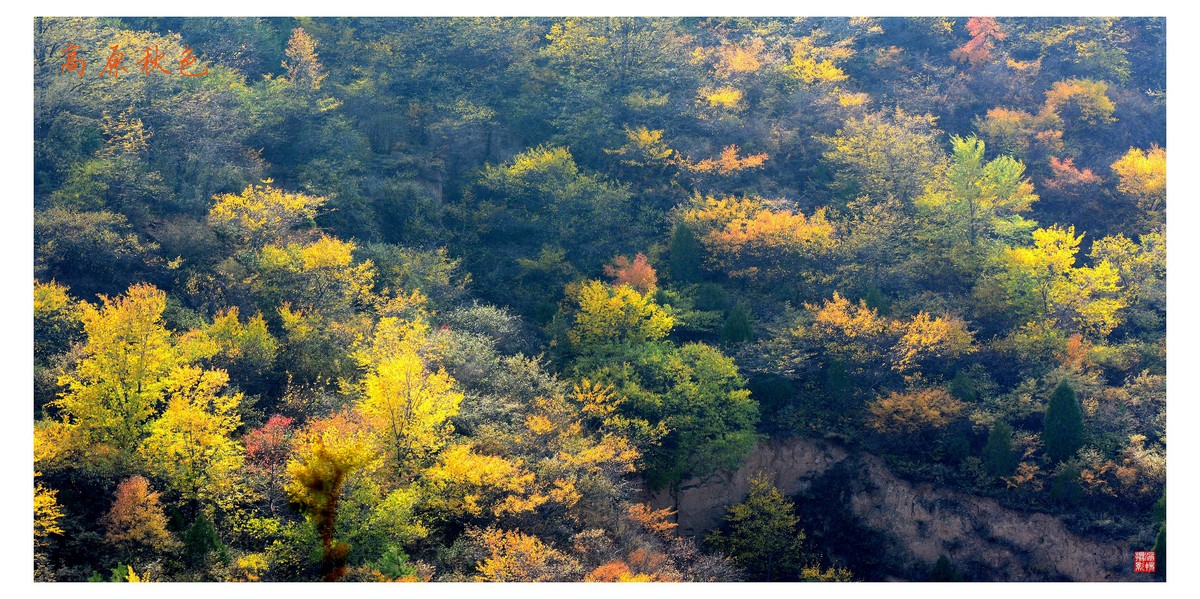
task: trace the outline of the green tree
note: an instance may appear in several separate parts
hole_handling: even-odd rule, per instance
[[[158,246],[145,240],[145,233],[138,234],[124,215],[106,211],[84,212],[71,208],[56,207],[36,211],[34,217],[35,276],[44,281],[52,280],[70,287],[79,297],[91,300],[97,294],[117,294],[133,283],[145,280],[156,271],[154,253]]]
[[[929,184],[939,179],[946,165],[946,157],[936,141],[941,132],[935,126],[937,118],[931,114],[919,115],[909,114],[897,108],[894,113],[877,112],[847,119],[834,135],[817,137],[828,148],[823,157],[836,168],[835,187],[845,199],[866,195],[879,200],[892,196],[907,204],[921,195]]]
[[[1012,428],[1005,421],[997,421],[990,429],[987,443],[983,449],[983,458],[985,467],[990,475],[994,477],[1004,477],[1012,475],[1018,465],[1018,457],[1014,451],[1012,443]]]
[[[661,91],[664,82],[684,80],[670,86],[691,92],[687,78],[691,64],[687,57],[695,47],[689,36],[678,30],[678,20],[669,18],[655,19],[621,17],[557,18],[544,34],[545,44],[540,44],[539,60],[545,60],[554,75],[554,90],[546,97],[547,111],[558,134],[553,138],[559,143],[569,143],[586,158],[600,158],[602,149],[616,147],[623,141],[623,125],[642,113],[653,111],[655,98],[667,99]]]
[[[703,476],[717,470],[735,468],[752,448],[757,439],[758,405],[750,396],[734,362],[715,348],[701,343],[690,343],[680,347],[664,344],[647,344],[615,360],[611,358],[587,364],[605,364],[585,374],[591,378],[614,385],[616,393],[626,399],[619,408],[624,416],[647,421],[653,426],[662,426],[667,432],[662,438],[643,450],[647,483],[654,488],[673,487],[692,476]]]
[[[1025,167],[1020,161],[1004,156],[984,162],[985,143],[974,136],[964,137],[951,137],[953,158],[943,180],[918,199],[917,205],[933,218],[934,228],[929,235],[946,248],[952,259],[972,272],[980,267],[986,244],[997,239],[1012,238],[1031,229],[1034,223],[1021,217],[1038,199],[1031,181],[1024,177]]]
[[[962,582],[963,578],[956,568],[955,569],[948,559],[945,555],[941,555],[931,570],[930,577],[930,582]]]
[[[750,322],[750,317],[748,309],[741,303],[737,303],[730,312],[720,332],[720,339],[722,343],[729,344],[733,344],[742,343],[753,339],[753,329]]]
[[[1083,424],[1081,408],[1075,391],[1065,379],[1056,388],[1051,396],[1043,421],[1043,441],[1046,454],[1055,463],[1069,460],[1083,446]]]
[[[183,550],[185,558],[192,567],[200,569],[206,566],[211,554],[220,553],[225,549],[212,522],[204,512],[200,512],[196,519],[184,532],[182,536]]]
[[[485,167],[476,184],[469,188],[462,203],[451,208],[455,217],[464,223],[458,240],[467,251],[467,268],[480,279],[478,289],[489,298],[529,314],[540,304],[550,301],[578,271],[599,273],[608,257],[630,253],[630,248],[648,245],[650,219],[639,219],[628,187],[581,169],[568,148],[539,146],[517,155],[501,165]]]
[[[1156,537],[1153,549],[1155,553],[1156,569],[1156,573],[1165,579],[1166,573],[1166,527],[1164,522],[1160,527]]]
[[[1166,509],[1166,496],[1164,491],[1164,495],[1154,504],[1153,515],[1154,520],[1158,526],[1158,530],[1152,551],[1154,551],[1156,564],[1155,571],[1157,576],[1164,580],[1166,576],[1166,520],[1167,516]]]
[[[156,212],[173,199],[171,189],[165,185],[162,175],[150,168],[148,140],[154,135],[144,125],[142,119],[133,115],[135,108],[131,107],[114,118],[105,110],[99,122],[107,142],[89,160],[72,166],[63,184],[50,197],[57,206],[88,210],[113,210],[124,214],[137,222],[142,222],[151,212]]]
[[[703,246],[691,227],[682,222],[676,225],[670,242],[669,253],[669,268],[672,279],[680,283],[698,283],[702,276]]]
[[[722,527],[704,539],[707,546],[730,556],[747,574],[751,581],[778,581],[795,580],[806,561],[804,549],[805,533],[800,529],[794,503],[775,487],[766,473],[759,473],[750,480],[750,491],[747,500],[728,508]]]
[[[1081,470],[1078,464],[1070,460],[1059,464],[1051,479],[1049,494],[1052,500],[1067,506],[1076,506],[1084,499],[1084,492],[1080,484],[1080,478]]]

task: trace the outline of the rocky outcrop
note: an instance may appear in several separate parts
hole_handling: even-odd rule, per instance
[[[899,479],[878,458],[825,441],[795,438],[758,445],[738,469],[684,482],[676,496],[663,492],[646,497],[656,507],[676,507],[680,535],[699,536],[720,524],[727,506],[742,501],[749,492],[749,479],[762,470],[774,475],[776,486],[791,496],[819,492],[815,502],[838,502],[832,507],[854,522],[854,527],[872,537],[866,544],[879,562],[888,565],[882,577],[920,577],[943,553],[971,579],[1006,581],[1053,580],[1087,581],[1148,580],[1146,575],[1132,573],[1133,550],[1128,544],[1084,537],[1071,532],[1057,519],[1047,514],[1022,512],[1004,507],[994,500]]]

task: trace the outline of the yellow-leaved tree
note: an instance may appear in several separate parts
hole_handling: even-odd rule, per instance
[[[1075,261],[1083,235],[1075,235],[1074,226],[1064,229],[1058,226],[1033,231],[1033,247],[1011,248],[1005,252],[1005,271],[1001,277],[1014,305],[1035,324],[1041,326],[1052,325],[1064,330],[1077,332],[1094,339],[1105,338],[1121,321],[1120,311],[1127,306],[1120,294],[1119,273],[1106,259],[1092,266],[1076,267]]]
[[[1117,120],[1113,115],[1116,105],[1108,96],[1109,87],[1106,82],[1087,79],[1066,79],[1054,83],[1051,89],[1047,91],[1042,111],[1045,115],[1065,121],[1067,125],[1102,125],[1111,123]]]
[[[847,197],[868,196],[878,201],[893,197],[906,204],[921,195],[929,184],[939,179],[946,165],[946,158],[938,141],[941,132],[936,127],[937,117],[930,114],[919,115],[906,113],[898,108],[891,113],[879,112],[848,118],[833,136],[820,135],[815,138],[827,146],[824,157],[836,169],[834,185]]]
[[[835,63],[849,59],[855,51],[843,44],[825,47],[819,46],[813,36],[803,37],[793,45],[791,60],[782,68],[785,73],[807,85],[834,83],[846,80],[849,76]]]
[[[51,534],[62,534],[63,530],[59,525],[59,520],[65,515],[57,501],[57,491],[43,486],[39,482],[34,489],[34,530],[35,544],[44,542],[44,538]]]
[[[83,311],[83,303],[71,296],[68,288],[53,281],[44,283],[34,280],[34,350],[35,360],[44,360],[67,350],[70,344],[82,329],[80,321]]]
[[[344,572],[349,546],[335,539],[338,511],[345,484],[349,476],[368,465],[377,458],[371,432],[352,414],[340,413],[326,418],[312,420],[304,429],[298,432],[293,442],[293,456],[287,467],[289,481],[285,488],[293,503],[297,504],[317,530],[321,540],[323,552],[322,570],[326,581],[338,580]]]
[[[287,192],[271,186],[271,180],[266,180],[263,185],[249,185],[239,194],[224,194],[215,197],[215,203],[209,212],[209,222],[219,231],[233,238],[238,242],[256,247],[285,239],[290,231],[304,224],[311,224],[319,208],[328,200],[323,197]]]
[[[432,509],[444,517],[467,519],[484,519],[524,513],[534,510],[549,499],[546,495],[537,493],[534,487],[535,474],[527,469],[521,459],[479,453],[470,443],[453,446],[442,453],[440,461],[426,472],[424,478],[430,492],[427,502]]]
[[[282,322],[283,332],[279,358],[297,383],[327,385],[333,380],[351,377],[356,364],[350,355],[353,342],[370,326],[372,309],[380,299],[372,290],[377,272],[371,260],[356,262],[353,255],[357,245],[329,236],[322,236],[310,243],[292,242],[283,245],[269,244],[262,249],[256,267],[259,274],[253,285],[262,310],[276,310]]]
[[[519,532],[492,528],[475,532],[472,536],[484,551],[485,557],[477,565],[476,581],[507,582],[528,582],[577,580],[581,572],[580,564],[574,558],[547,545],[537,537]]]
[[[293,31],[292,35],[288,42],[285,54],[287,59],[280,64],[287,70],[288,80],[298,87],[314,90],[320,89],[321,82],[328,76],[318,59],[318,55],[316,51],[316,41],[301,28],[297,27]]]
[[[51,405],[60,410],[68,434],[66,442],[77,450],[82,464],[102,469],[130,469],[136,462],[135,455],[169,384],[168,374],[182,362],[170,332],[164,326],[162,316],[166,306],[166,294],[148,283],[131,286],[126,295],[112,299],[103,296],[101,306],[84,305],[82,318],[87,340],[83,348],[83,357],[72,372],[61,377],[58,383],[68,389]]]
[[[714,173],[727,176],[745,170],[753,170],[763,165],[769,158],[768,154],[762,153],[748,155],[744,157],[740,156],[740,148],[736,145],[729,145],[723,149],[719,157],[700,160],[699,162],[686,162],[685,165],[688,170],[698,173]]]
[[[824,210],[820,209],[807,216],[784,205],[759,198],[718,198],[697,196],[689,208],[682,212],[680,219],[696,232],[708,253],[711,266],[732,276],[748,279],[766,285],[798,280],[797,273],[817,273],[806,277],[819,276],[821,259],[829,255],[836,243],[834,225],[828,221]]]
[[[862,300],[855,303],[835,292],[832,297],[821,305],[804,305],[812,314],[810,322],[793,330],[792,335],[821,347],[827,356],[853,364],[860,364],[867,368],[887,364],[895,372],[908,374],[918,370],[921,362],[934,358],[955,358],[975,351],[973,335],[963,320],[951,314],[934,316],[922,311],[906,320],[882,316]]]
[[[34,576],[36,581],[53,581],[53,575],[50,570],[47,549],[50,535],[63,535],[63,530],[60,525],[60,521],[65,514],[57,499],[57,491],[46,487],[39,483],[35,483],[34,490]]]
[[[149,481],[143,476],[137,475],[124,480],[117,488],[114,501],[109,511],[100,519],[106,530],[105,542],[112,546],[125,558],[152,555],[178,544],[167,528],[167,519],[160,501],[160,494],[152,490]]]
[[[165,479],[187,500],[225,504],[232,495],[232,484],[243,460],[243,448],[229,436],[241,424],[237,409],[242,394],[223,394],[229,376],[223,371],[205,370],[189,366],[175,369],[168,379],[169,402],[166,409],[149,427],[150,434],[143,443],[139,453],[146,459],[150,472]]]
[[[289,300],[293,307],[305,311],[315,311],[330,315],[341,315],[365,306],[372,300],[371,290],[376,274],[375,266],[369,260],[356,264],[352,256],[357,245],[329,236],[322,236],[310,243],[288,243],[284,245],[270,244],[262,249],[260,260],[264,289],[267,299],[278,305]]]
[[[356,357],[367,372],[362,384],[363,388],[359,409],[391,457],[396,475],[403,479],[410,479],[418,468],[443,447],[453,430],[448,420],[457,414],[464,395],[455,388],[454,379],[442,369],[431,371],[421,353],[427,343],[428,326],[419,321],[405,321],[390,316],[380,319],[369,346],[357,352]]]
[[[1119,176],[1118,190],[1133,199],[1142,211],[1144,219],[1150,227],[1157,227],[1163,224],[1166,201],[1166,149],[1154,145],[1147,152],[1133,147],[1110,167]]]
[[[575,297],[578,307],[571,330],[567,333],[568,341],[576,353],[585,355],[600,351],[607,347],[630,345],[659,341],[669,333],[675,322],[673,316],[654,302],[650,294],[642,294],[629,285],[611,286],[595,279],[568,291]]]
[[[885,397],[879,397],[868,406],[871,414],[869,421],[870,426],[879,432],[898,436],[899,438],[945,427],[963,412],[966,405],[952,396],[943,388],[930,388],[901,393],[894,392]]]

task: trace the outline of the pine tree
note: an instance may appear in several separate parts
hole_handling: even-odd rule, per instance
[[[837,405],[844,405],[851,397],[853,390],[851,381],[846,362],[835,358],[825,368],[825,378],[823,388],[829,399]]]
[[[947,385],[949,393],[955,398],[968,403],[977,403],[980,399],[980,394],[975,384],[967,375],[964,370],[959,370]]]
[[[960,573],[951,565],[949,560],[945,555],[941,555],[930,572],[930,582],[962,582],[963,579]]]
[[[1050,498],[1054,501],[1069,506],[1078,505],[1084,498],[1084,492],[1079,482],[1080,474],[1080,467],[1076,464],[1068,462],[1060,465],[1052,477],[1050,488]]]
[[[701,273],[702,247],[700,241],[688,225],[680,222],[676,227],[670,243],[669,252],[670,256],[669,263],[671,276],[678,282],[685,283],[692,283],[700,281]]]
[[[221,551],[223,547],[217,532],[209,518],[203,511],[198,516],[190,526],[185,530],[183,535],[184,555],[189,565],[194,568],[203,568],[210,553]]]
[[[1054,391],[1045,414],[1043,438],[1046,455],[1056,463],[1070,459],[1083,444],[1083,433],[1082,412],[1074,390],[1065,379]]]
[[[728,344],[740,343],[752,340],[753,336],[753,332],[749,317],[749,313],[744,304],[738,303],[730,312],[724,324],[720,333],[720,342]]]
[[[983,450],[984,463],[988,473],[994,477],[1003,477],[1011,475],[1017,466],[1018,460],[1012,446],[1012,429],[1006,422],[1000,421],[994,424],[989,433],[988,440]]]

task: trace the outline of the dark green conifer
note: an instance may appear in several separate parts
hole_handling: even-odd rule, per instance
[[[1018,464],[1018,459],[1012,447],[1012,428],[1005,421],[998,421],[992,427],[989,434],[987,443],[983,449],[983,458],[985,467],[990,475],[994,477],[1003,477],[1012,475]]]
[[[738,303],[730,312],[724,324],[720,333],[720,342],[727,344],[741,343],[752,340],[753,334],[748,311],[744,304]]]
[[[1081,409],[1074,390],[1065,379],[1055,390],[1052,395],[1044,417],[1043,440],[1046,455],[1056,463],[1069,459],[1083,446],[1083,426]]]
[[[670,243],[669,252],[669,267],[672,278],[676,281],[682,283],[691,283],[698,282],[701,277],[701,263],[703,255],[703,248],[699,240],[689,226],[684,223],[679,223],[676,227]]]
[[[930,582],[962,582],[963,579],[960,573],[951,564],[947,556],[941,555],[931,570],[930,577]]]

